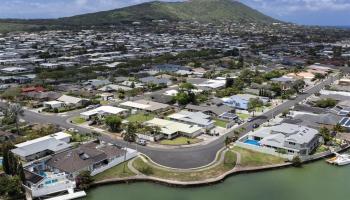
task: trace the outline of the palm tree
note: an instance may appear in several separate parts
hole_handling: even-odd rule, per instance
[[[123,171],[125,174],[125,166],[126,168],[125,160],[126,162],[127,149],[129,145],[130,142],[134,142],[136,138],[136,133],[139,128],[140,128],[140,124],[135,122],[131,122],[127,124],[126,129],[123,136],[123,140],[126,141],[126,147],[124,157],[124,162]]]
[[[20,116],[24,116],[24,111],[21,105],[17,103],[15,104],[10,104],[8,107],[7,112],[10,118],[14,120],[15,121],[17,134],[19,134],[19,118]]]
[[[343,132],[344,130],[344,128],[340,125],[342,124],[337,123],[337,124],[333,126],[333,131],[338,133],[339,132]]]
[[[228,148],[231,142],[232,141],[230,137],[226,137],[225,140],[225,144],[226,148]]]

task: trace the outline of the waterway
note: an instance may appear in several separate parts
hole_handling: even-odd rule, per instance
[[[264,172],[237,175],[228,178],[222,183],[210,186],[194,188],[176,188],[150,183],[143,183],[121,184],[102,186],[88,191],[88,196],[83,200],[179,200],[343,200],[350,199],[350,166],[338,167],[326,164],[324,160],[311,164],[305,165],[301,168],[290,168]]]

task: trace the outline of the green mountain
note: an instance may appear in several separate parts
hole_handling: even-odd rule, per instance
[[[90,25],[113,24],[133,22],[136,21],[145,22],[153,20],[161,20],[178,21],[183,20],[188,21],[211,22],[235,22],[244,21],[248,22],[269,23],[278,21],[261,13],[237,1],[229,0],[189,0],[184,2],[162,2],[156,1],[113,10],[94,13],[81,15],[65,18],[57,19],[62,23],[66,24],[85,25]]]
[[[231,0],[189,0],[181,2],[165,2],[155,1],[117,9],[113,10],[86,14],[56,19],[41,19],[31,20],[9,19],[0,19],[0,32],[6,32],[20,30],[42,30],[55,28],[59,28],[63,26],[73,27],[97,25],[127,24],[135,21],[144,22],[149,22],[153,20],[184,21],[193,21],[219,23],[222,22],[245,22],[268,23],[276,22],[278,21],[257,11],[237,1]]]

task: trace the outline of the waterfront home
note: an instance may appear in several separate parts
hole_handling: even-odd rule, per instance
[[[255,131],[248,134],[248,139],[247,143],[266,148],[272,149],[278,152],[282,152],[286,154],[301,155],[309,155],[319,144],[319,132],[315,129],[304,126],[285,123],[277,125],[268,127],[263,127]]]
[[[39,138],[15,145],[15,149],[11,150],[14,155],[18,156],[21,160],[26,161],[30,161],[34,160],[50,155],[64,151],[70,148],[72,146],[68,143],[70,142],[71,135],[63,132],[59,132],[54,134]]]
[[[141,99],[142,100],[133,101],[129,101],[119,104],[122,106],[127,108],[141,111],[155,113],[159,113],[167,110],[171,107],[169,105],[152,101]]]
[[[68,179],[67,173],[56,173],[44,171],[32,171],[25,169],[24,171],[26,180],[23,184],[26,194],[27,199],[31,199],[38,198],[58,193],[62,193],[66,192],[69,193],[73,193],[76,186],[76,181]]]
[[[151,120],[146,122],[145,121],[145,125],[152,126],[156,126],[160,128],[160,133],[162,133],[166,139],[172,139],[180,135],[182,135],[188,137],[193,138],[203,133],[203,128],[200,127],[196,125],[191,125],[187,124],[159,118],[155,118]]]
[[[228,98],[224,98],[222,99],[225,105],[227,105],[236,108],[236,109],[247,110],[248,108],[249,101],[252,99],[259,98],[264,104],[268,102],[269,100],[269,98],[265,97],[261,97],[253,95],[247,94],[236,94],[238,95],[234,95]]]
[[[95,108],[95,109],[80,113],[80,116],[85,119],[88,120],[89,120],[93,117],[96,116],[100,118],[103,118],[109,115],[125,115],[127,112],[127,110],[125,109],[112,106],[99,106],[101,107]]]
[[[135,150],[127,148],[122,148],[113,144],[101,142],[102,141],[94,141],[87,143],[81,145],[77,148],[56,154],[50,158],[46,164],[48,168],[55,172],[64,172],[68,174],[72,178],[77,176],[80,172],[85,171],[89,171],[91,174],[93,176],[104,171],[113,167],[125,161],[124,158],[126,155],[126,161],[138,155]]]
[[[207,115],[201,112],[191,112],[184,110],[183,110],[179,112],[168,116],[168,118],[174,121],[176,121],[192,125],[196,125],[205,129],[210,129],[214,128],[215,124],[214,119],[213,121],[210,115]]]

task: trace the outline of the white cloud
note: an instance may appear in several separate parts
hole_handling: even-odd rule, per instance
[[[350,0],[240,0],[243,2],[255,7],[255,8],[259,9],[268,13],[274,13],[278,15],[288,15],[294,13],[303,11],[308,12],[315,12],[326,11],[330,12],[337,11],[350,11]]]

